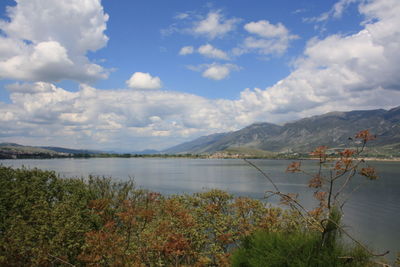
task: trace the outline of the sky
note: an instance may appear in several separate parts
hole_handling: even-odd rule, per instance
[[[389,109],[400,105],[400,0],[246,0],[193,1],[177,0],[162,1],[114,0],[0,0],[0,142],[13,142],[25,145],[58,146],[126,152],[148,149],[163,149],[204,135],[237,130],[256,122],[286,123],[297,119],[334,111],[345,111],[365,109]]]

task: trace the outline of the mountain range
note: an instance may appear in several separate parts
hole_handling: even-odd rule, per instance
[[[255,123],[238,131],[208,135],[174,146],[163,151],[163,153],[172,154],[186,153],[195,154],[207,154],[226,151],[260,151],[280,153],[290,152],[293,153],[303,153],[311,151],[318,146],[325,145],[332,148],[337,148],[344,147],[349,145],[349,138],[353,137],[358,132],[362,130],[367,130],[378,137],[367,146],[393,154],[399,153],[400,149],[400,106],[389,110],[380,109],[374,110],[362,110],[346,112],[332,112],[322,115],[302,119],[282,125],[278,125],[269,123]]]

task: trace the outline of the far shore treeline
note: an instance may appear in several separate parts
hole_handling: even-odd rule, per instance
[[[189,153],[178,153],[174,154],[158,153],[111,153],[81,150],[75,150],[79,152],[70,153],[54,151],[53,150],[15,144],[2,143],[0,146],[0,159],[51,159],[74,158],[78,159],[83,158],[184,158],[205,159],[209,158],[216,159],[241,159],[245,158],[262,159],[314,159],[314,157],[308,153],[294,152],[285,152],[281,153],[246,149],[246,151],[239,151],[236,149],[231,149],[223,151],[219,151],[212,153],[201,153],[197,154]],[[375,160],[385,160],[400,161],[400,155],[393,155],[372,149],[366,148],[363,155],[366,159]],[[342,148],[332,148],[327,151],[332,155]],[[72,149],[58,148],[65,150],[70,150]]]

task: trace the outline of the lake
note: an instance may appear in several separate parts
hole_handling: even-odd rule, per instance
[[[119,180],[134,179],[137,187],[168,194],[193,193],[216,188],[227,191],[237,196],[247,196],[259,199],[263,199],[265,191],[274,189],[267,179],[241,159],[197,159],[173,158],[93,158],[88,159],[8,160],[0,160],[0,164],[7,166],[37,168],[57,171],[62,177],[86,177],[90,175],[109,176]],[[389,258],[394,259],[396,254],[400,249],[400,162],[370,162],[369,164],[376,167],[380,178],[375,181],[366,181],[359,176],[350,184],[349,192],[362,182],[364,184],[352,195],[345,207],[344,223],[348,231],[352,233],[370,247],[381,253],[386,250],[391,250]],[[251,160],[271,177],[282,192],[298,193],[304,206],[311,207],[314,203],[312,196],[313,191],[308,188],[307,184],[309,177],[300,174],[284,173],[290,161],[286,160],[258,160]],[[311,172],[318,170],[315,161],[303,161],[304,168]]]

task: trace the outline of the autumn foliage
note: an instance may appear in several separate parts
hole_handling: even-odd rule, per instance
[[[217,190],[189,195],[164,196],[157,193],[136,189],[133,182],[116,182],[108,178],[90,177],[86,180],[60,178],[53,172],[23,169],[13,169],[0,166],[0,266],[188,266],[229,266],[231,253],[244,237],[260,229],[279,231],[301,225],[301,219],[292,212],[269,206],[266,202],[243,197],[236,198],[225,192]]]

